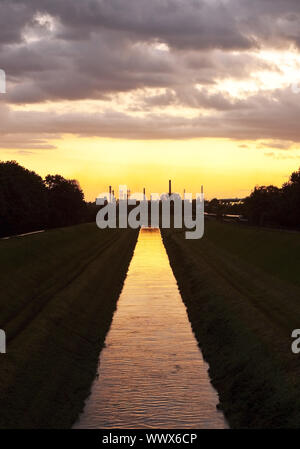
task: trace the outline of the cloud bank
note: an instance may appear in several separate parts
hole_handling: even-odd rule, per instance
[[[268,139],[300,143],[300,133],[298,124],[300,96],[293,93],[288,84],[288,71],[292,64],[295,77],[300,66],[299,52],[300,42],[300,4],[298,0],[66,0],[2,0],[0,4],[0,67],[6,71],[8,83],[7,94],[0,97],[0,144],[1,148],[48,149],[54,148],[51,140],[65,134],[133,139],[183,139],[205,137],[218,137],[243,140]],[[281,55],[290,54],[291,63],[282,66]],[[83,107],[89,100],[95,103],[92,109]]]

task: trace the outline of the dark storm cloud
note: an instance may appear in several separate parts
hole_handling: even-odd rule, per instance
[[[239,49],[250,48],[253,44],[253,36],[249,37],[240,29],[239,16],[232,13],[232,2],[193,0],[125,0],[1,0],[3,22],[6,26],[6,30],[12,33],[8,41],[12,41],[14,32],[16,33],[15,40],[19,40],[20,34],[23,28],[31,19],[33,24],[35,13],[48,14],[56,18],[61,25],[58,31],[58,36],[66,40],[79,40],[89,38],[92,32],[97,32],[101,29],[111,30],[118,33],[126,34],[127,38],[134,40],[161,40],[177,48],[206,48]],[[13,19],[17,16],[18,20]]]
[[[59,19],[63,26],[60,34],[66,39],[76,39],[87,36],[101,28],[125,33],[134,40],[159,40],[167,43],[172,47],[181,49],[192,48],[196,49],[203,48],[237,49],[241,50],[257,46],[260,40],[272,38],[277,35],[278,39],[289,40],[299,42],[299,30],[298,24],[300,8],[298,0],[150,0],[31,0],[26,0],[28,7],[35,11],[46,12]]]
[[[256,47],[260,41],[274,38],[299,42],[299,18],[300,6],[298,0],[162,0],[18,0],[1,0],[1,42],[18,42],[26,24],[34,27],[36,14],[47,14],[57,19],[60,25],[56,34],[64,40],[77,40],[88,39],[92,33],[96,33],[100,30],[109,30],[134,41],[158,41],[165,42],[175,49],[209,49],[216,48],[228,50],[242,50]]]
[[[0,5],[0,45],[11,43],[16,43],[22,40],[22,34],[23,30],[27,24],[31,21],[33,14],[32,8],[29,1],[28,3],[24,1],[23,2],[11,0],[1,0]]]

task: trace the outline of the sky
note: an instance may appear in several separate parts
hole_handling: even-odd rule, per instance
[[[175,191],[199,192],[202,184],[207,198],[245,197],[257,185],[280,185],[288,180],[290,173],[300,167],[300,0],[0,0],[0,68],[6,72],[7,94],[0,94],[0,160],[14,160],[44,176],[50,173],[78,179],[88,200],[92,200],[110,184],[116,189],[125,184],[134,192],[141,192],[144,186],[148,192],[161,193],[167,190],[170,177]]]

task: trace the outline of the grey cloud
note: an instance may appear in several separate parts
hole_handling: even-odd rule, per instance
[[[29,24],[34,25],[34,18],[37,13],[48,14],[54,17],[60,24],[56,33],[58,37],[64,40],[74,40],[89,39],[92,33],[96,33],[101,29],[110,30],[117,34],[121,32],[134,41],[160,41],[168,43],[171,47],[179,49],[209,49],[218,48],[224,50],[243,50],[256,47],[263,41],[270,41],[277,36],[277,40],[284,40],[299,43],[299,20],[300,6],[298,0],[229,0],[225,1],[217,0],[125,0],[1,0],[1,18],[2,42],[18,42],[25,26]]]
[[[0,67],[6,70],[8,78],[8,90],[7,101],[14,103],[31,103],[51,100],[95,98],[106,99],[111,94],[149,87],[160,87],[182,90],[182,85],[211,84],[222,78],[246,78],[255,68],[278,70],[275,64],[263,62],[245,51],[266,42],[281,41],[297,42],[298,37],[298,20],[300,16],[300,5],[294,1],[244,0],[211,1],[189,0],[63,0],[2,0],[0,7],[0,44]],[[37,14],[47,14],[54,18],[56,25],[53,30],[37,21]],[[165,42],[171,48],[170,52],[155,50],[151,44]],[[38,39],[27,42],[24,37],[31,31],[37,32]],[[238,49],[238,53],[229,52]]]
[[[296,24],[299,19],[299,2],[295,0],[232,0],[223,1],[219,0],[150,0],[66,0],[62,2],[58,0],[28,0],[30,4],[41,11],[47,12],[58,18],[64,26],[64,32],[60,35],[66,39],[78,39],[79,35],[89,36],[93,32],[98,31],[99,27],[119,32],[124,32],[134,40],[157,40],[166,42],[172,47],[180,49],[194,48],[198,49],[203,48],[207,49],[218,48],[225,50],[234,49],[244,50],[258,46],[261,40],[267,41],[277,36],[277,40],[289,40],[297,43],[299,39],[299,29]]]
[[[101,28],[124,33],[133,40],[155,41],[156,40],[168,43],[171,47],[179,49],[207,49],[218,48],[224,50],[243,50],[259,46],[261,41],[270,43],[275,39],[277,43],[287,41],[299,44],[299,18],[300,8],[298,0],[229,0],[225,2],[220,0],[150,0],[66,0],[62,2],[58,0],[29,0],[29,3],[42,11],[48,12],[58,18],[64,27],[64,31],[61,36],[66,39],[77,39],[81,35],[88,36]]]
[[[97,99],[111,100],[115,94],[151,88],[162,88],[164,92],[148,97],[134,106],[139,110],[145,109],[145,118],[140,118],[112,111],[95,114],[85,113],[14,112],[0,107],[2,145],[10,145],[15,148],[46,148],[53,136],[68,133],[79,135],[139,139],[213,137],[224,137],[240,139],[268,139],[300,142],[298,126],[299,98],[290,91],[261,92],[245,100],[234,99],[225,94],[211,94],[205,86],[211,87],[221,79],[246,79],[257,69],[281,70],[273,63],[265,63],[247,51],[251,49],[284,47],[288,49],[292,43],[300,47],[300,0],[188,0],[0,0],[0,67],[7,71],[8,93],[3,101],[19,104],[62,100]],[[183,106],[207,109],[207,114],[192,119],[153,113],[152,107]],[[37,14],[47,14],[54,19],[54,27],[37,19]],[[162,51],[153,44],[166,43],[170,51]],[[201,90],[194,88],[197,84],[202,86]]]
[[[171,105],[176,106],[185,106],[190,108],[203,109],[212,109],[220,111],[235,109],[247,108],[249,106],[245,100],[234,100],[228,95],[219,93],[213,94],[208,93],[205,89],[197,89],[193,86],[180,86],[173,90],[169,89],[163,94],[150,96],[145,98],[143,104],[150,109],[154,106],[162,107]],[[144,107],[140,107],[141,111]]]
[[[56,148],[56,146],[51,144],[47,140],[41,139],[37,137],[28,135],[28,133],[24,134],[20,133],[13,133],[13,132],[5,135],[1,134],[0,148],[5,149],[17,149],[21,151],[24,150],[51,150]]]
[[[22,41],[22,35],[23,31],[27,24],[31,21],[33,14],[31,6],[29,0],[29,4],[24,1],[6,0],[1,0],[0,9],[0,45],[15,43]]]
[[[15,135],[28,136],[29,140],[36,139],[48,140],[62,134],[68,133],[85,137],[107,137],[129,139],[184,139],[204,137],[213,137],[228,138],[240,140],[271,140],[283,143],[300,142],[300,129],[298,123],[300,112],[300,105],[297,97],[288,90],[266,93],[264,97],[260,95],[255,95],[248,100],[248,107],[218,111],[211,115],[199,115],[194,118],[148,113],[143,118],[113,111],[107,111],[100,113],[65,113],[22,111],[11,111],[7,108],[2,109],[0,128],[0,134],[4,136]]]
[[[7,72],[9,84],[8,89],[7,101],[13,103],[29,103],[65,99],[71,100],[88,98],[99,99],[109,99],[109,95],[120,92],[126,92],[138,89],[157,87],[182,91],[192,89],[195,83],[213,85],[217,79],[227,78],[246,79],[250,73],[258,68],[276,70],[273,63],[262,62],[255,55],[237,55],[215,52],[198,55],[200,61],[206,60],[202,67],[191,67],[191,60],[196,65],[197,57],[195,52],[182,55],[176,53],[160,51],[147,46],[128,46],[128,42],[120,42],[112,45],[110,36],[105,33],[86,41],[78,42],[75,47],[67,43],[60,47],[56,41],[45,41],[32,43],[29,47],[23,44],[12,50],[7,54],[0,51],[0,59]]]
[[[282,150],[286,150],[291,148],[293,144],[293,142],[291,141],[272,141],[270,142],[262,142],[260,146],[262,148],[269,148]]]

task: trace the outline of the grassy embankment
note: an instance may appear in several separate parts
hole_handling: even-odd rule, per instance
[[[163,230],[164,243],[196,336],[205,358],[209,362],[212,381],[219,393],[220,403],[231,426],[235,428],[300,427],[300,355],[296,355],[291,352],[291,331],[300,327],[300,233],[267,230],[232,224],[223,224],[213,221],[207,221],[204,239],[198,240],[185,240],[183,230]]]
[[[111,321],[137,238],[137,230],[98,230],[93,223],[50,231],[42,234],[0,241],[0,283],[1,287],[0,308],[0,327],[6,331],[8,339],[7,354],[0,355],[0,428],[59,428],[70,427],[82,409],[97,368],[98,357]]]

